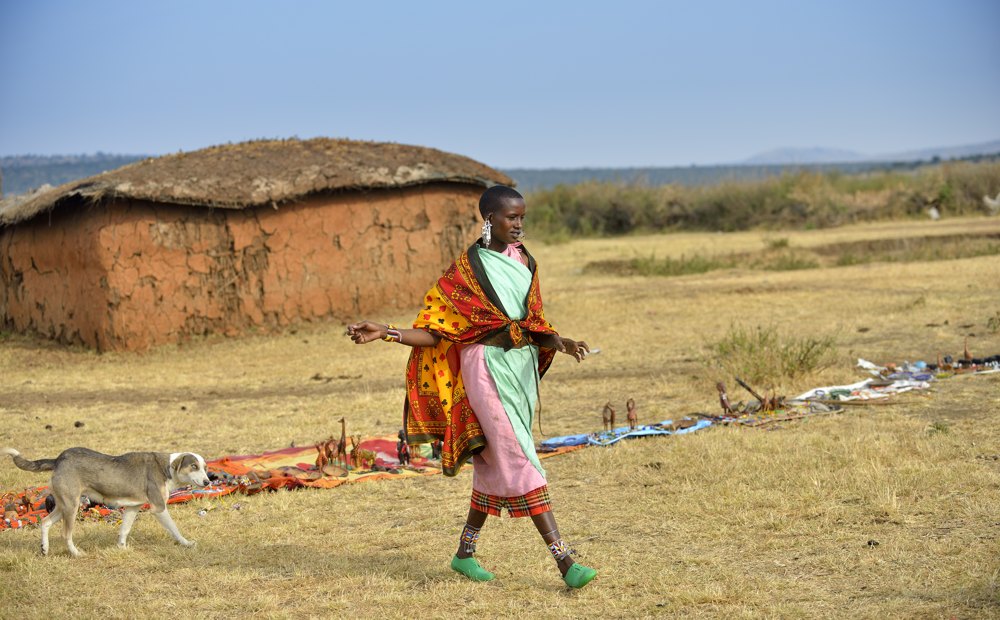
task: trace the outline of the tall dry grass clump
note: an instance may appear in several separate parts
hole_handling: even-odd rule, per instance
[[[728,375],[740,377],[753,384],[771,387],[779,385],[784,381],[811,374],[830,366],[835,362],[835,337],[827,335],[790,336],[780,333],[776,326],[749,326],[733,324],[719,340],[709,344],[710,355],[708,361],[710,365],[723,371]]]

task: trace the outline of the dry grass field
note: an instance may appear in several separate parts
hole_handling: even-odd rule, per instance
[[[259,495],[171,506],[175,522],[199,546],[180,549],[148,514],[139,518],[126,551],[115,548],[116,527],[87,521],[77,528],[76,544],[89,555],[71,561],[56,525],[50,558],[38,555],[38,529],[0,532],[0,616],[5,618],[126,617],[650,617],[998,617],[1000,606],[1000,374],[947,378],[926,394],[904,394],[891,405],[849,407],[845,412],[764,429],[715,428],[685,436],[629,441],[612,448],[590,448],[545,461],[560,528],[583,562],[600,570],[597,580],[582,591],[566,591],[544,546],[527,520],[491,519],[484,528],[479,557],[499,578],[487,585],[467,582],[447,568],[467,509],[472,473]],[[787,337],[831,336],[836,344],[832,367],[773,386],[789,396],[823,384],[857,382],[856,357],[885,363],[961,353],[965,336],[974,354],[1000,354],[1000,333],[992,319],[1000,313],[1000,256],[779,271],[729,269],[673,278],[583,274],[586,262],[644,256],[709,255],[761,250],[778,237],[799,248],[860,240],[1000,232],[1000,218],[884,223],[820,231],[681,234],[580,241],[532,248],[540,263],[548,316],[561,332],[602,350],[579,365],[562,355],[542,384],[543,430],[548,436],[598,429],[602,403],[636,398],[642,423],[718,409],[714,382],[728,377],[706,364],[710,345],[733,326],[772,326]],[[350,433],[389,434],[399,429],[406,348],[390,344],[352,345],[340,324],[327,324],[240,340],[211,339],[141,354],[95,354],[9,334],[0,335],[0,442],[38,459],[79,444],[106,452],[188,449],[211,457],[306,444],[340,431],[335,421],[346,416]],[[0,465],[0,489],[44,484],[47,477],[17,470],[5,456]],[[407,324],[413,312],[369,318]]]

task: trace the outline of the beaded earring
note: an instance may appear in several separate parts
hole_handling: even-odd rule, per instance
[[[482,238],[485,245],[489,246],[491,239],[491,234],[492,224],[488,218],[484,220],[482,228]]]

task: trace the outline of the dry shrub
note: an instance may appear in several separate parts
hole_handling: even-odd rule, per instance
[[[721,339],[709,345],[711,353],[710,365],[723,369],[728,375],[741,377],[752,384],[775,386],[784,380],[810,374],[830,366],[834,360],[835,338],[830,335],[794,337],[780,334],[776,326],[759,326],[751,327],[733,324]]]

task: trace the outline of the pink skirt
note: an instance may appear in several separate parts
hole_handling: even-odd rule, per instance
[[[461,370],[463,381],[469,401],[484,432],[487,442],[485,449],[473,457],[473,489],[480,493],[502,497],[519,497],[546,485],[546,480],[525,455],[515,435],[510,421],[500,399],[494,380],[490,374],[483,352],[485,345],[473,344],[461,348]]]

